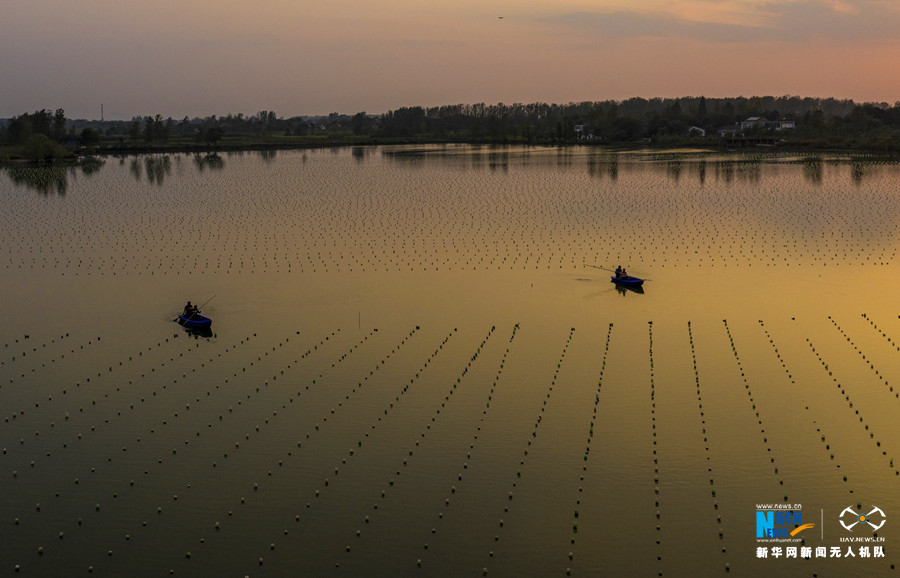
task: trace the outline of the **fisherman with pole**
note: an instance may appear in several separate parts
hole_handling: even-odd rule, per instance
[[[184,309],[182,316],[189,320],[200,313],[200,308],[203,307],[211,301],[216,295],[215,295],[198,307],[197,305],[192,305],[190,301],[188,301]]]

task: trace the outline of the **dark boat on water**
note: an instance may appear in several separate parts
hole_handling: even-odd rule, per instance
[[[177,322],[181,325],[189,329],[200,330],[209,329],[211,326],[212,320],[195,312],[194,314],[187,316],[180,314],[178,316]]]
[[[630,276],[626,276],[620,277],[612,276],[611,278],[612,282],[625,287],[641,287],[645,280]]]

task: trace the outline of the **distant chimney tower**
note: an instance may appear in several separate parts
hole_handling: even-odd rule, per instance
[[[101,102],[101,122],[105,121],[104,120],[103,105]]]

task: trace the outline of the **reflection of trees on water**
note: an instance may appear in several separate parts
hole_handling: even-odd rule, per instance
[[[697,186],[704,187],[708,180],[717,183],[759,185],[764,180],[785,170],[786,165],[799,168],[797,172],[805,180],[817,186],[823,184],[829,167],[846,168],[853,183],[858,185],[878,172],[881,165],[900,163],[897,157],[873,155],[849,155],[818,153],[799,153],[788,151],[757,151],[743,152],[689,151],[675,153],[655,150],[618,152],[598,147],[564,147],[554,148],[481,145],[373,148],[373,153],[380,152],[383,158],[415,167],[425,167],[428,163],[442,162],[445,166],[466,170],[486,170],[507,172],[511,167],[552,164],[562,169],[583,164],[591,178],[617,180],[621,174],[630,173],[638,163],[649,161],[653,171],[659,171],[675,184],[683,184],[687,179]],[[359,162],[367,156],[365,147],[354,147],[351,155]]]
[[[269,163],[275,160],[277,156],[277,149],[263,149],[256,152],[260,158],[267,163]]]
[[[52,165],[46,166],[14,165],[4,167],[14,184],[31,189],[43,195],[54,194],[64,196],[68,190],[69,179],[77,177],[79,172],[86,176],[90,176],[98,172],[105,162],[96,158],[90,158],[77,165]]]
[[[716,179],[728,183],[734,182],[734,165],[729,162],[721,161],[715,163],[715,169]]]
[[[57,194],[61,196],[66,195],[68,184],[67,171],[65,167],[57,166],[47,167],[8,167],[7,172],[14,183],[34,190],[43,195]]]
[[[618,178],[619,162],[618,154],[599,153],[601,154],[592,154],[588,157],[587,166],[589,175],[600,178],[607,176],[614,181]]]
[[[743,163],[738,166],[738,176],[743,180],[751,183],[758,184],[761,179],[763,170],[761,161],[752,161],[747,163]]]
[[[762,164],[758,161],[746,161],[736,162],[726,160],[714,163],[716,179],[728,183],[739,181],[754,183],[758,183],[762,176]],[[704,179],[705,177],[705,167],[704,169]]]
[[[706,177],[706,161],[702,160],[698,162],[690,161],[674,160],[666,163],[666,175],[673,181],[677,183],[683,175],[690,179],[696,174],[696,180],[701,186],[705,183]],[[759,177],[759,173],[752,170],[744,172],[750,176],[752,180]]]
[[[666,172],[670,179],[676,182],[680,179],[683,167],[683,163],[680,161],[669,161],[666,165]]]
[[[81,171],[84,175],[91,175],[97,173],[102,167],[106,162],[96,157],[90,157],[85,159],[80,163],[80,167]]]
[[[161,185],[165,179],[171,174],[172,169],[169,155],[156,156],[155,154],[142,157],[133,157],[130,163],[130,171],[136,181],[141,181],[145,174],[146,180],[152,184]]]
[[[618,179],[619,171],[619,158],[617,154],[612,154],[607,162],[607,174],[613,182]]]
[[[498,153],[491,153],[488,155],[489,167],[492,171],[498,170],[498,169],[504,172],[508,172],[510,157],[508,152],[500,152]]]
[[[802,165],[804,178],[810,182],[817,185],[822,184],[823,176],[823,163],[821,158],[807,158]]]
[[[132,158],[129,164],[129,169],[132,175],[136,181],[141,181],[142,177],[143,170],[138,158]]]
[[[351,155],[354,160],[358,162],[362,162],[369,156],[373,153],[375,147],[361,146],[355,146],[351,148]],[[304,159],[305,161],[305,154]]]
[[[865,174],[866,170],[865,166],[860,162],[854,162],[851,166],[851,176],[852,180],[855,185],[860,185]]]
[[[224,169],[225,163],[224,159],[220,155],[213,153],[203,155],[195,155],[193,159],[195,166],[197,166],[200,171],[207,169],[216,170],[220,170]]]
[[[558,167],[567,167],[572,166],[574,160],[574,156],[571,150],[567,147],[560,147],[557,151],[556,159],[556,163]]]
[[[161,186],[166,177],[171,174],[171,161],[168,155],[161,156],[163,157],[151,156],[145,157],[144,163],[146,171],[147,180],[151,183]]]
[[[485,159],[480,146],[474,144],[471,156],[472,166],[476,169],[482,169],[484,165]],[[425,160],[425,156],[423,154],[422,160]]]

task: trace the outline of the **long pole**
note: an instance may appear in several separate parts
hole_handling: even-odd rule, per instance
[[[197,308],[198,310],[198,311],[212,300],[216,295],[214,294],[213,296]]]
[[[588,264],[585,264],[585,266],[591,267],[607,271],[611,272],[615,272],[614,270],[606,268]]]

